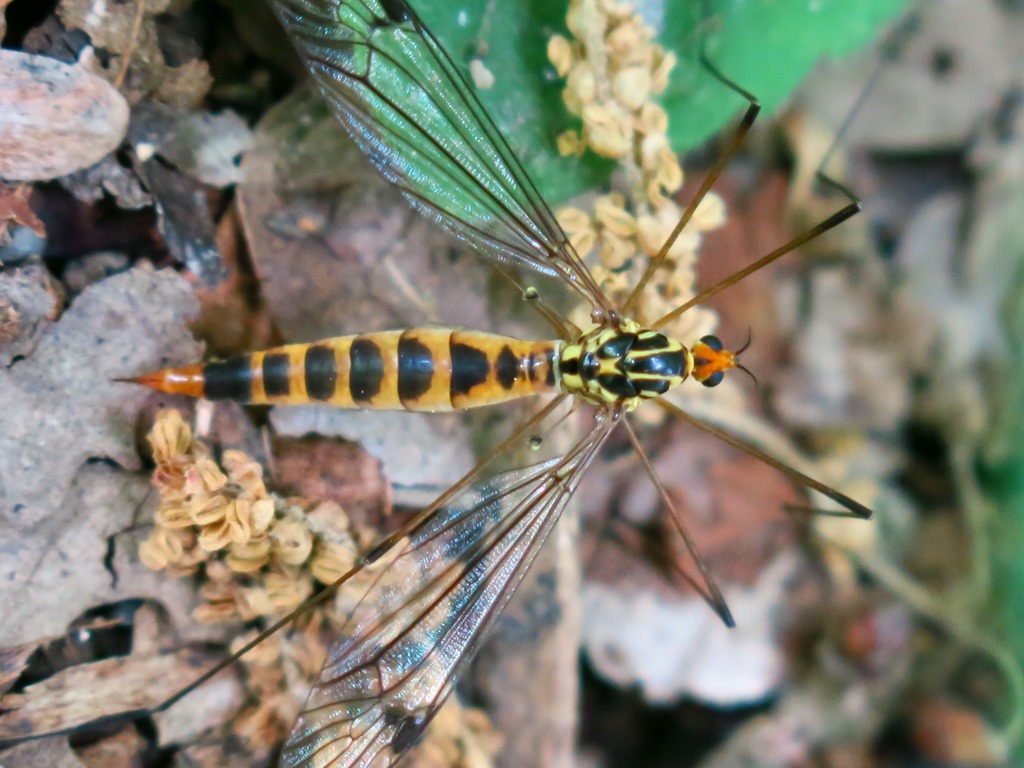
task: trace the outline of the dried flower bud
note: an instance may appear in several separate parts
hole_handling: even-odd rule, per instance
[[[653,46],[654,55],[653,56],[651,76],[651,90],[654,95],[661,94],[667,86],[672,69],[676,66],[677,60],[675,53],[671,51],[666,51],[660,46]]]
[[[600,271],[601,276],[597,278],[602,289],[610,295],[614,296],[629,289],[630,285],[630,281],[626,272],[622,270],[618,272],[603,268]]]
[[[263,467],[242,451],[234,450],[229,450],[224,452],[222,463],[231,479],[241,486],[244,494],[250,498],[262,498],[267,494],[263,480]]]
[[[249,538],[246,542],[232,544],[230,551],[225,561],[232,570],[239,573],[253,573],[257,571],[269,562],[272,544],[269,536],[265,534]]]
[[[286,613],[297,607],[312,592],[312,586],[308,579],[293,573],[268,573],[264,578],[264,586],[268,599],[278,613]]]
[[[565,88],[563,90],[563,100],[569,112],[576,115],[581,115],[585,107],[593,103],[597,97],[597,82],[593,72],[588,63],[582,61],[576,63],[569,72]]]
[[[273,500],[266,498],[252,502],[250,512],[250,524],[255,535],[267,531],[274,517],[275,507]]]
[[[559,154],[564,157],[575,156],[581,156],[585,149],[585,144],[579,132],[575,130],[566,130],[557,137],[556,144]]]
[[[558,35],[554,35],[549,39],[547,47],[547,57],[554,67],[560,78],[566,77],[573,63],[572,45],[565,37]]]
[[[599,104],[592,104],[585,107],[582,114],[584,125],[584,133],[587,143],[595,153],[605,157],[614,158],[624,157],[630,151],[632,144],[632,127],[628,114],[618,105],[613,102]]]
[[[624,197],[617,192],[605,195],[601,195],[596,198],[594,204],[594,218],[604,229],[622,238],[628,238],[636,232],[636,222],[633,216],[626,210]]]
[[[605,40],[606,44],[606,49],[613,62],[613,66],[620,68],[636,65],[647,68],[653,56],[650,43],[653,32],[635,17],[624,21],[608,34]]]
[[[619,2],[619,0],[599,0],[599,7],[602,12],[613,19],[623,19],[633,14],[634,10],[632,3],[626,2]]]
[[[288,565],[300,565],[306,561],[313,549],[313,535],[301,521],[293,518],[280,520],[275,523],[270,531],[274,555],[282,562]]]
[[[662,132],[657,132],[644,135],[640,143],[640,163],[643,170],[648,174],[656,172],[663,150],[669,147],[667,136]]]
[[[678,223],[681,211],[677,205],[669,201],[658,209],[654,215],[638,217],[638,238],[642,248],[647,255],[654,256],[659,252]],[[700,235],[696,228],[688,226],[679,235],[667,253],[671,258],[695,251],[699,242]]]
[[[139,547],[139,557],[143,564],[152,570],[161,570],[175,562],[183,555],[184,549],[182,539],[174,532],[158,525]]]
[[[319,542],[316,546],[316,550],[310,565],[311,576],[322,584],[328,585],[332,584],[351,570],[356,561],[358,554],[354,541],[350,540],[346,542]]]
[[[269,666],[277,663],[282,653],[281,639],[279,634],[274,634],[263,639],[255,646],[249,650],[240,658],[246,665],[261,666]],[[257,632],[253,630],[235,637],[231,642],[229,647],[231,654],[236,654],[247,644],[251,642],[256,638]]]
[[[154,459],[157,464],[171,463],[176,459],[188,453],[192,445],[192,433],[190,427],[186,425],[177,411],[168,409],[159,411],[152,429],[147,438],[151,445]]]
[[[634,65],[620,70],[612,76],[612,93],[617,102],[630,111],[637,111],[642,107],[650,96],[651,84],[650,74],[646,68]]]
[[[240,613],[245,618],[261,616],[271,616],[276,614],[276,607],[265,588],[261,587],[252,587],[243,590],[240,599]]]
[[[683,173],[677,157],[670,147],[666,146],[661,150],[655,178],[658,184],[668,193],[673,193],[681,187],[683,180]]]
[[[635,123],[637,131],[648,136],[661,135],[657,145],[653,146],[649,151],[655,155],[661,144],[668,144],[667,139],[664,135],[668,129],[668,116],[663,107],[653,102],[647,102],[642,107]],[[643,166],[647,168],[653,167],[653,164]]]
[[[232,542],[231,531],[231,526],[225,519],[221,521],[205,525],[199,535],[199,544],[202,549],[207,552],[214,552],[222,549],[228,546]]]
[[[578,254],[585,256],[596,246],[597,234],[590,217],[587,213],[579,209],[571,207],[565,207],[558,210],[556,217],[563,229],[569,237],[571,244]]]
[[[593,4],[576,0],[571,0],[566,15],[566,26],[572,36],[580,40],[585,40],[604,36],[605,26],[605,21],[601,14],[597,12]]]
[[[204,490],[208,493],[214,493],[220,490],[227,482],[228,478],[216,463],[216,462],[209,458],[201,458],[196,461],[195,468],[196,472]]]
[[[636,253],[636,244],[632,238],[622,238],[610,232],[602,234],[600,255],[601,263],[604,267],[614,272],[623,272],[623,281],[626,277],[623,271]]]
[[[693,222],[699,231],[709,231],[719,227],[725,222],[726,214],[724,201],[717,193],[709,192],[701,201],[694,214]]]
[[[196,525],[205,526],[211,525],[223,521],[228,509],[228,500],[224,497],[219,495],[208,498],[199,498],[191,507],[190,512],[192,520]]]
[[[566,206],[558,209],[556,216],[557,221],[568,234],[591,228],[591,218],[589,214],[581,209],[569,206]]]
[[[178,503],[162,503],[154,515],[155,522],[160,526],[168,528],[185,528],[193,525],[193,521],[188,506]]]
[[[210,583],[225,590],[235,590],[236,584],[234,575],[231,571],[224,563],[214,560],[209,563],[206,567],[206,576]],[[206,588],[204,586],[201,590]]]

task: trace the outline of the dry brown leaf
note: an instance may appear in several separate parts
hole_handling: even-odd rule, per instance
[[[72,480],[72,488],[54,513],[32,526],[17,526],[17,519],[4,529],[16,533],[1,562],[6,587],[0,595],[0,613],[5,617],[0,629],[0,644],[9,645],[28,643],[64,633],[70,624],[88,609],[130,598],[151,598],[169,610],[175,626],[189,625],[188,616],[195,598],[189,584],[169,579],[142,567],[135,553],[141,533],[125,534],[120,533],[134,522],[133,514],[149,491],[146,480],[101,464],[85,465]],[[111,545],[114,549],[109,571],[106,562]]]
[[[390,512],[391,504],[390,487],[381,474],[380,464],[356,444],[314,437],[304,438],[279,438],[274,440],[273,451],[275,458],[275,487],[284,493],[311,499],[324,500],[330,499],[338,503],[356,524],[378,527],[383,516]]]
[[[476,462],[470,443],[470,431],[465,421],[457,416],[400,412],[376,412],[344,411],[327,407],[311,406],[274,410],[270,415],[275,434],[284,437],[299,437],[311,433],[327,437],[340,437],[359,444],[367,453],[379,460],[382,473],[392,487],[396,506],[414,507],[427,505],[470,470]]]
[[[0,645],[13,645],[64,633],[68,623],[88,607],[133,596],[165,597],[183,613],[188,600],[187,590],[148,574],[127,554],[128,537],[115,538],[114,568],[122,579],[117,584],[104,566],[112,536],[128,526],[149,489],[146,479],[129,475],[106,463],[88,463],[93,458],[107,458],[127,467],[138,466],[133,430],[136,412],[149,395],[128,385],[113,383],[112,379],[199,357],[200,350],[185,328],[186,319],[197,305],[186,283],[173,272],[153,273],[139,268],[89,287],[67,310],[61,320],[43,333],[32,355],[0,371],[0,439],[0,527],[9,534],[0,566],[5,589],[0,594]]]
[[[23,530],[54,514],[81,462],[93,457],[108,457],[126,467],[139,465],[130,440],[130,418],[146,396],[140,389],[112,382],[116,379],[159,367],[164,361],[197,359],[201,350],[185,329],[186,318],[195,313],[197,306],[188,286],[177,274],[136,269],[94,285],[81,294],[58,322],[44,333],[31,357],[16,363],[0,375],[0,401],[9,405],[0,411],[0,476],[3,505],[0,516]]]
[[[134,768],[140,763],[143,753],[148,749],[148,745],[136,728],[132,726],[126,726],[114,734],[77,750],[78,758],[86,768]]]
[[[243,161],[244,180],[237,190],[242,222],[269,311],[287,341],[439,322],[484,329],[495,328],[490,318],[509,314],[491,311],[485,290],[489,272],[476,257],[461,253],[446,234],[412,209],[402,196],[381,179],[347,139],[335,118],[309,99],[296,96],[267,113],[255,132],[254,146]]]
[[[31,228],[34,233],[41,237],[45,236],[45,226],[29,205],[28,199],[32,188],[28,185],[14,185],[0,184],[0,245],[5,245],[8,234],[8,227],[10,222]]]

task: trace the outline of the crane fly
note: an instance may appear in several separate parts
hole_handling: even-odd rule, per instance
[[[855,214],[860,204],[842,187],[850,203],[825,221],[646,326],[630,318],[648,283],[756,117],[759,102],[708,64],[714,76],[748,100],[748,107],[730,144],[627,299],[618,306],[602,290],[456,65],[405,0],[276,0],[274,8],[329,103],[376,168],[413,203],[502,268],[513,266],[558,278],[590,305],[590,326],[581,330],[539,301],[532,302],[558,333],[555,339],[524,340],[473,330],[427,327],[344,336],[144,374],[132,380],[164,392],[249,404],[317,403],[347,408],[453,412],[538,395],[551,400],[404,528],[384,540],[333,588],[360,572],[372,582],[329,654],[282,752],[282,766],[390,766],[419,739],[524,576],[597,453],[616,428],[625,428],[691,556],[697,573],[681,572],[729,626],[733,618],[628,422],[630,413],[647,400],[783,471],[798,484],[826,495],[854,516],[869,518],[870,510],[841,493],[785,465],[754,446],[694,418],[662,396],[689,378],[714,387],[739,361],[714,335],[684,345],[661,330],[683,312]],[[495,458],[520,443],[567,401],[594,410],[593,427],[568,452],[539,464],[487,478],[484,472]],[[229,662],[225,662],[160,707],[164,709]],[[294,613],[260,635],[277,631]],[[326,590],[298,610],[325,599]]]

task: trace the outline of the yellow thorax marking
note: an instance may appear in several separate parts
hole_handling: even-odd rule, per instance
[[[659,332],[643,328],[633,321],[624,321],[617,326],[595,325],[582,334],[578,340],[564,344],[559,360],[560,381],[565,391],[597,405],[618,405],[628,411],[637,407],[643,400],[658,397],[679,384],[693,371],[693,355],[683,345]]]

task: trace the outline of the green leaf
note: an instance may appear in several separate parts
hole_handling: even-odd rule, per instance
[[[761,100],[764,114],[770,115],[785,102],[821,57],[842,57],[868,44],[884,23],[891,20],[908,5],[904,0],[715,0],[713,18],[700,24],[698,2],[669,3],[662,43],[676,50],[680,62],[661,101],[671,118],[669,136],[676,151],[683,152],[706,140],[747,105],[742,98],[719,83],[699,62],[699,33],[707,31],[707,55],[726,76]]]
[[[717,132],[744,107],[741,97],[719,83],[698,64],[699,35],[708,33],[708,54],[725,74],[759,98],[769,113],[785,101],[821,55],[842,56],[867,43],[885,21],[890,20],[908,4],[902,0],[715,0],[712,19],[702,21],[699,0],[665,0],[661,13],[649,12],[647,22],[659,29],[659,43],[676,52],[679,62],[662,101],[670,118],[670,138],[676,151],[684,153]],[[492,89],[479,91],[481,99],[547,199],[554,206],[579,193],[605,187],[615,164],[589,153],[583,158],[561,158],[554,147],[557,135],[579,125],[578,119],[568,114],[560,98],[563,85],[545,56],[547,41],[554,34],[565,34],[565,4],[548,0],[525,0],[499,3],[486,0],[465,0],[458,4],[418,4],[416,8],[466,74],[472,58],[479,56],[497,78]]]
[[[483,53],[482,60],[496,77],[494,87],[477,91],[482,102],[548,202],[556,205],[579,193],[605,186],[616,163],[589,153],[584,158],[564,158],[558,154],[555,144],[558,134],[579,125],[579,120],[567,112],[561,98],[563,85],[546,56],[547,42],[554,33],[564,34],[565,4],[548,0],[525,0],[521,2],[488,2],[475,0],[443,8],[417,5],[417,10],[468,78],[470,60]]]

